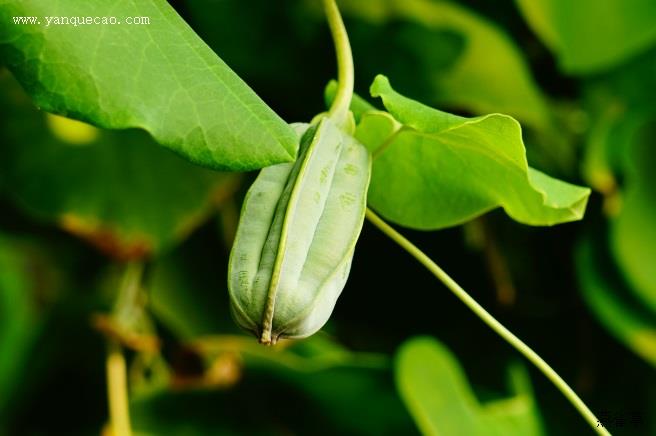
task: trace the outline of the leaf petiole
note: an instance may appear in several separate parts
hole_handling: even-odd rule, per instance
[[[577,410],[599,435],[609,436],[610,434],[593,413],[573,390],[538,354],[500,323],[443,270],[424,253],[407,239],[374,213],[371,209],[367,208],[366,213],[367,219],[411,255],[425,267],[486,324],[534,365],[546,376]]]

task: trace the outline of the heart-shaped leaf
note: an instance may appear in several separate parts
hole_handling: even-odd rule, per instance
[[[501,207],[515,220],[530,225],[550,225],[580,219],[583,215],[590,189],[569,184],[552,178],[528,166],[519,123],[509,116],[496,114],[473,118],[464,118],[436,110],[404,97],[394,91],[385,76],[378,76],[372,86],[372,95],[380,97],[391,115],[380,112],[364,113],[356,131],[356,137],[373,151],[375,158],[368,202],[387,219],[402,225],[419,229],[437,229],[461,224],[494,208]]]
[[[526,371],[519,367],[511,367],[509,374],[513,393],[512,397],[483,404],[479,402],[467,381],[463,371],[455,358],[443,345],[431,338],[422,337],[408,340],[397,353],[395,369],[397,386],[406,405],[422,433],[428,435],[469,435],[473,436],[494,435],[543,435],[540,416],[534,400]]]

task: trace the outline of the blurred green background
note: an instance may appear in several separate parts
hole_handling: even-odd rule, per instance
[[[105,365],[107,336],[120,338],[127,346],[133,427],[138,434],[176,435],[285,434],[406,435],[431,430],[444,435],[579,435],[593,432],[551,384],[456,300],[441,284],[371,225],[365,224],[347,285],[327,326],[315,337],[267,349],[237,330],[227,310],[226,267],[241,201],[255,174],[216,173],[190,164],[158,146],[141,131],[105,131],[38,111],[7,70],[0,71],[0,435],[99,434],[107,423]],[[496,210],[462,227],[436,232],[403,231],[501,321],[536,350],[572,385],[614,435],[656,435],[656,54],[656,3],[651,0],[518,0],[514,1],[340,0],[356,64],[356,91],[364,97],[375,74],[385,73],[401,93],[441,109],[468,116],[501,111],[521,121],[530,164],[551,175],[594,188],[584,221],[548,228],[523,227]],[[318,1],[175,0],[170,2],[192,27],[285,121],[306,121],[325,109],[322,91],[335,72],[333,46]],[[119,321],[106,322],[127,262],[144,261],[143,293],[136,308]]]

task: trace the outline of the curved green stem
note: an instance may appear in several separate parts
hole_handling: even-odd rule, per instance
[[[338,68],[338,88],[333,102],[329,111],[329,115],[340,125],[343,125],[346,121],[353,93],[354,85],[354,70],[353,61],[349,39],[342,19],[335,0],[323,0],[326,15],[335,46]]]
[[[541,371],[560,391],[578,411],[599,435],[611,435],[607,430],[569,385],[534,351],[498,321],[478,303],[444,271],[423,252],[368,208],[365,214],[368,220],[404,249],[431,272],[438,279],[487,325],[518,351]]]

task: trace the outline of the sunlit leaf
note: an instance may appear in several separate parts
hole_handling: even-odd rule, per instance
[[[421,337],[412,339],[403,345],[397,355],[396,362],[396,376],[397,386],[405,403],[422,433],[426,435],[450,435],[463,434],[475,436],[480,435],[543,435],[540,416],[533,398],[527,373],[516,367],[509,372],[513,394],[510,398],[482,404],[477,399],[456,359],[443,345],[431,338]]]
[[[612,67],[643,51],[656,41],[656,2],[649,0],[515,0],[524,16],[533,29],[558,56],[561,66],[565,71],[580,74],[589,74]]]
[[[460,224],[500,206],[515,220],[529,225],[549,225],[581,219],[590,190],[554,179],[528,166],[519,123],[509,116],[495,114],[472,118],[464,118],[436,110],[404,97],[394,91],[385,77],[379,75],[372,87],[372,95],[381,97],[385,106],[398,123],[390,122],[390,115],[378,111],[364,114],[355,135],[373,151],[375,158],[369,197],[370,205],[388,219],[405,226],[421,229],[436,229]],[[388,129],[385,135],[380,134],[384,127]]]
[[[43,0],[1,0],[0,5],[0,59],[16,76],[40,108],[110,129],[142,128],[147,131],[161,144],[197,163],[218,169],[245,170],[293,160],[298,145],[295,134],[191,29],[165,0],[122,0],[110,2],[95,0],[78,2]],[[72,25],[56,24],[61,18],[114,17],[120,24],[94,24]],[[15,24],[12,17],[37,16],[41,24]],[[150,21],[146,24],[128,24],[127,20],[143,16]]]

